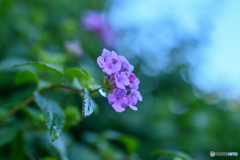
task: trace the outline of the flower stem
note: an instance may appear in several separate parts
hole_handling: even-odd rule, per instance
[[[28,98],[19,104],[14,107],[4,115],[0,118],[0,124],[1,124],[9,117],[24,107],[30,103],[34,100],[34,96],[32,96]],[[39,91],[40,94],[46,93],[45,92],[53,89],[59,87],[74,91],[79,92],[81,96],[84,91],[85,90],[82,90],[71,87],[59,84],[55,84],[47,88],[45,88]],[[89,92],[89,93],[93,93],[97,91],[102,88],[100,88],[90,91]]]

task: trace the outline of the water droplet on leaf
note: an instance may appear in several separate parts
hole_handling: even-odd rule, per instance
[[[106,89],[100,88],[102,89],[99,89],[100,94],[104,97],[107,97],[108,95],[105,90]]]
[[[51,131],[50,129],[50,134],[52,138],[52,141],[54,141],[58,139],[61,131],[56,127],[58,126],[52,126]]]

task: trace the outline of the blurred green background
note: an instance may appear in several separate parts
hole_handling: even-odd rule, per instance
[[[31,103],[5,121],[0,127],[0,160],[22,160],[27,159],[36,160],[40,159],[45,160],[63,159],[76,160],[135,160],[174,159],[167,157],[150,156],[150,152],[157,149],[166,149],[185,152],[194,159],[227,159],[224,157],[209,157],[210,151],[223,152],[238,152],[240,147],[239,107],[239,102],[221,99],[215,94],[205,94],[193,85],[189,78],[190,65],[184,61],[179,61],[189,56],[189,50],[199,46],[198,39],[192,38],[181,39],[180,43],[169,51],[169,61],[166,69],[151,76],[140,65],[152,61],[129,51],[128,47],[131,48],[131,41],[127,47],[119,43],[121,38],[128,37],[129,33],[133,34],[137,31],[130,28],[122,30],[116,30],[117,39],[114,47],[107,49],[114,49],[118,54],[126,56],[135,67],[134,71],[141,81],[140,90],[144,101],[137,103],[138,111],[136,112],[128,108],[122,113],[116,113],[108,103],[106,98],[102,97],[99,93],[93,94],[93,98],[99,106],[98,112],[91,116],[80,120],[80,115],[82,103],[82,99],[78,94],[61,89],[55,89],[44,95],[53,98],[59,102],[64,110],[67,121],[59,140],[51,142],[40,111],[35,103]],[[101,70],[97,65],[96,60],[105,46],[95,34],[85,30],[81,23],[81,18],[87,9],[103,12],[107,15],[112,3],[101,0],[95,1],[59,0],[45,1],[37,0],[33,1],[29,0],[0,0],[0,107],[0,116],[30,96],[35,89],[53,82],[57,82],[55,73],[46,71],[41,68],[31,67],[11,68],[14,64],[31,61],[42,61],[47,63],[61,65],[67,67],[79,67],[88,71],[97,82],[101,85]],[[76,39],[80,41],[84,52],[83,56],[76,56],[68,52],[64,46],[64,42]],[[32,77],[37,76],[40,80],[33,79],[31,83],[23,84],[15,80],[18,73],[25,70],[33,72]],[[152,56],[153,63],[165,63],[160,61],[156,62]],[[226,157],[233,160],[238,157]],[[148,50],[142,51],[148,54]]]

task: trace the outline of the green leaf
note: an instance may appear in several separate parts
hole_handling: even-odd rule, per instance
[[[91,115],[94,111],[96,108],[95,102],[93,101],[89,95],[89,94],[88,90],[84,87],[83,99],[82,114],[82,118],[84,118]]]
[[[92,83],[92,79],[89,73],[86,71],[82,69],[76,68],[72,68],[65,70],[64,75],[65,75],[71,80],[72,80],[76,77],[79,81],[82,86],[90,85]]]
[[[160,155],[158,156],[163,155],[171,157],[181,158],[183,160],[193,160],[190,156],[185,153],[178,151],[163,150],[156,150],[152,152],[151,151],[151,155]]]
[[[108,139],[116,141],[122,144],[125,148],[128,153],[133,153],[138,149],[139,145],[140,145],[139,140],[138,140],[135,138],[131,136],[129,136],[125,134],[123,134],[119,132],[111,130],[109,130],[104,132],[104,136]]]
[[[18,72],[15,78],[14,84],[15,83],[17,85],[21,85],[32,82],[38,82],[39,79],[38,79],[37,75],[33,73],[34,72],[27,70],[22,71]]]
[[[92,84],[92,78],[90,74],[85,70],[82,69],[83,72],[85,73],[86,77],[87,80],[89,85]]]
[[[66,62],[68,57],[67,58],[67,54],[59,53],[50,54],[50,53],[44,51],[40,51],[39,53],[41,61],[52,64],[57,64],[62,65]]]
[[[69,149],[69,159],[72,160],[100,160],[102,159],[97,152],[92,149],[92,148],[82,144],[77,143],[73,145],[72,144],[70,148]]]
[[[12,160],[26,160],[27,158],[27,156],[24,149],[24,140],[22,134],[22,133],[20,130],[17,135],[14,139],[11,144],[11,152]]]
[[[62,160],[69,160],[67,156],[67,145],[71,144],[68,142],[71,141],[69,137],[65,134],[63,134],[58,140],[50,144],[56,149],[57,153],[58,151],[59,159]]]
[[[42,90],[42,89],[50,87],[52,84],[50,82],[43,80],[40,79],[38,83],[38,87],[37,88],[38,90]]]
[[[78,108],[74,106],[68,106],[64,111],[66,119],[66,122],[64,128],[69,128],[76,125],[80,122],[81,118],[81,114]]]
[[[17,134],[18,130],[19,130],[18,127],[14,126],[7,126],[3,127],[3,125],[0,130],[0,148],[5,144],[6,144],[12,141]]]
[[[28,62],[14,65],[13,67],[16,67],[30,65],[41,66],[51,70],[58,74],[59,76],[63,75],[63,68],[59,66],[53,65],[38,61],[34,62]]]
[[[34,92],[35,100],[37,104],[40,108],[42,111],[44,115],[45,122],[47,126],[48,130],[49,129],[52,140],[53,141],[57,140],[59,137],[62,130],[63,126],[65,122],[65,116],[60,106],[55,102],[54,101],[45,99],[44,97],[39,94],[40,93]]]
[[[41,159],[39,160],[57,160],[57,158],[53,157],[45,157]]]

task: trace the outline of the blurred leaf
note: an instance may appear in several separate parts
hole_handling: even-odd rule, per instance
[[[163,150],[154,150],[156,151],[152,151],[151,154],[152,155],[160,155],[158,156],[163,155],[171,157],[181,158],[183,160],[192,160],[192,158],[188,155],[182,152],[178,151]]]
[[[73,80],[72,84],[73,86],[74,87],[78,89],[83,89],[83,88],[77,78],[75,77]]]
[[[22,110],[25,114],[27,118],[28,116],[31,120],[35,120],[40,121],[39,119],[40,115],[42,115],[41,111],[39,109],[26,106],[27,107],[22,108]]]
[[[69,150],[69,159],[72,160],[101,160],[100,156],[93,150],[89,147],[85,145],[80,144],[76,144],[72,146]]]
[[[104,134],[107,139],[114,140],[120,143],[124,146],[128,153],[132,153],[136,151],[138,149],[139,145],[139,141],[135,138],[121,133],[116,131],[111,130],[107,130],[109,131],[104,132]]]
[[[78,20],[77,22],[76,19],[66,19],[62,21],[60,25],[60,31],[65,34],[72,35],[76,34],[78,32],[79,28]]]
[[[27,61],[27,59],[18,57],[8,57],[4,59],[0,62],[0,71],[12,71],[12,66],[18,63],[25,63],[23,62]]]
[[[63,134],[58,140],[52,143],[51,143],[54,148],[55,148],[58,153],[61,160],[68,160],[68,157],[66,156],[67,154],[67,143],[69,143],[70,139],[67,135],[66,137],[66,134]]]
[[[17,127],[13,126],[2,126],[0,130],[0,148],[5,144],[6,144],[12,141],[16,135],[19,129]]]
[[[20,85],[25,84],[31,82],[38,82],[39,79],[38,79],[37,75],[33,73],[34,72],[27,70],[22,71],[18,72],[15,78],[14,84],[15,83],[16,85]]]
[[[11,144],[11,152],[12,160],[26,160],[27,158],[24,148],[24,141],[22,136],[22,132],[18,132],[17,136],[14,139]]]
[[[88,81],[88,85],[92,84],[92,78],[90,74],[85,70],[82,69],[83,72],[85,73],[87,81]]]
[[[82,118],[84,118],[91,115],[94,111],[96,108],[95,102],[93,101],[89,95],[89,93],[87,89],[85,87],[84,89],[83,98],[82,113]]]
[[[66,119],[65,126],[63,127],[68,128],[69,128],[69,127],[77,125],[80,121],[81,119],[81,114],[78,108],[74,106],[68,106],[64,111]]]
[[[44,51],[40,51],[39,53],[41,61],[45,62],[46,63],[55,64],[62,65],[66,62],[68,57],[67,58],[67,54],[59,53],[51,54]]]
[[[8,112],[7,108],[2,108],[1,106],[0,111],[0,117],[1,117],[7,113]]]
[[[92,82],[92,79],[89,73],[86,71],[82,69],[76,68],[71,68],[66,70],[65,70],[64,74],[71,80],[72,80],[76,77],[78,79],[82,86],[86,86],[88,84],[89,86]]]
[[[39,90],[50,87],[52,84],[50,82],[43,80],[39,80],[38,84],[38,88],[37,86],[38,90]]]
[[[41,159],[39,160],[58,160],[54,157],[45,157]]]
[[[60,106],[55,102],[54,101],[45,99],[44,97],[39,94],[40,93],[34,92],[35,100],[37,104],[41,109],[44,115],[44,118],[48,129],[49,129],[51,137],[52,137],[52,141],[54,141],[58,139],[62,130],[63,126],[65,122],[65,116]]]
[[[28,62],[14,65],[13,67],[16,67],[30,65],[41,66],[51,70],[58,74],[60,77],[63,73],[63,68],[59,66],[51,65],[43,62],[37,61],[35,62]]]

